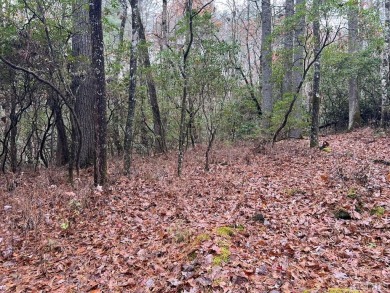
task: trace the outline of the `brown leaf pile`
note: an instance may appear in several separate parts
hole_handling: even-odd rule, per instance
[[[352,133],[327,136],[331,152],[307,148],[308,142],[295,140],[279,142],[273,149],[267,148],[264,154],[254,154],[248,146],[219,146],[215,148],[210,173],[203,170],[205,148],[199,147],[186,153],[186,164],[182,178],[175,177],[175,153],[158,157],[138,158],[134,161],[135,171],[131,178],[120,176],[120,162],[112,162],[110,178],[115,178],[106,191],[102,192],[90,187],[91,175],[86,171],[73,188],[64,182],[65,171],[57,169],[26,173],[1,179],[0,266],[0,292],[304,292],[325,292],[332,287],[355,289],[364,292],[390,292],[390,167],[386,163],[390,161],[390,137],[378,135],[371,129],[363,129]],[[344,219],[337,217],[341,210],[351,217]]]

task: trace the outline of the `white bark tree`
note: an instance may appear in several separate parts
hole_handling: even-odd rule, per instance
[[[262,15],[261,19],[262,23],[261,44],[261,56],[262,78],[262,110],[263,114],[262,125],[263,129],[266,130],[270,127],[270,119],[273,108],[272,85],[272,51],[271,34],[272,30],[271,25],[272,25],[271,20],[272,15],[271,6],[270,0],[262,0]]]
[[[360,125],[361,121],[359,102],[358,81],[357,76],[355,75],[349,78],[349,117],[348,130],[352,130]],[[354,0],[351,5],[348,9],[348,53],[353,56],[358,50],[358,22],[359,2],[358,0]]]

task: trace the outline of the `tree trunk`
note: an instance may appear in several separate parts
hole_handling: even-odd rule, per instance
[[[188,82],[188,78],[189,78],[187,70],[188,63],[188,59],[193,40],[193,23],[192,0],[188,0],[187,3],[186,12],[188,20],[189,31],[186,37],[186,48],[183,54],[183,64],[181,72],[183,79],[183,89],[181,103],[181,110],[179,132],[179,147],[178,158],[177,173],[179,177],[181,177],[184,158],[185,139],[186,133],[186,122],[187,104],[188,86],[189,88]]]
[[[132,40],[131,44],[130,69],[130,83],[129,88],[128,109],[126,125],[125,131],[124,152],[124,172],[126,175],[130,174],[131,169],[132,153],[132,149],[134,138],[133,134],[136,99],[137,70],[138,34],[139,27],[138,20],[138,0],[131,0],[130,2],[132,13]]]
[[[112,128],[113,142],[118,156],[122,155],[123,147],[122,143],[120,139],[120,107],[121,109],[120,103],[120,99],[117,94],[113,98],[114,109],[112,113]],[[121,0],[122,9],[121,22],[119,33],[119,41],[116,59],[116,64],[118,64],[122,61],[124,48],[124,36],[126,24],[128,18],[127,13],[128,6],[127,5],[127,0]],[[117,71],[116,78],[117,83],[121,74],[120,70]]]
[[[18,118],[16,112],[16,96],[12,95],[11,106],[10,119],[11,123],[10,128],[10,164],[11,170],[14,174],[15,173],[17,168],[17,142],[16,142],[18,130],[17,126],[18,122]]]
[[[57,98],[54,93],[52,93],[51,108],[55,116],[55,124],[57,132],[57,136],[56,159],[56,166],[63,166],[69,162],[69,153],[68,142],[66,134],[66,128],[63,120],[62,111],[60,104]]]
[[[168,25],[167,21],[168,17],[167,8],[167,0],[163,0],[162,21],[162,45],[162,49],[165,49],[168,43]]]
[[[151,64],[149,56],[149,52],[147,46],[145,31],[141,19],[140,14],[138,9],[138,23],[139,39],[142,44],[140,51],[143,62],[143,65],[146,69],[146,76],[149,98],[150,103],[153,115],[153,122],[154,126],[153,130],[157,142],[156,149],[157,153],[162,153],[167,151],[165,133],[161,119],[160,111],[157,97],[157,93],[154,80],[151,69]]]
[[[265,131],[269,130],[270,124],[270,120],[272,112],[273,107],[272,86],[272,52],[271,29],[271,7],[270,0],[262,0],[262,21],[261,44],[261,56],[262,76],[262,111],[263,113],[262,126]]]
[[[390,114],[390,103],[389,99],[390,89],[390,81],[389,77],[390,71],[390,28],[390,0],[385,0],[384,5],[385,18],[384,37],[385,44],[384,45],[382,60],[382,66],[381,70],[382,80],[382,89],[381,110],[380,127],[384,127],[388,126],[389,122]]]
[[[284,37],[283,44],[285,57],[284,61],[284,65],[285,73],[283,81],[283,89],[282,96],[286,94],[291,94],[293,91],[293,66],[294,56],[293,52],[294,48],[294,32],[293,28],[287,27]],[[294,0],[285,0],[285,18],[290,19],[294,16]]]
[[[352,130],[360,125],[361,121],[360,111],[359,104],[358,87],[357,74],[353,74],[356,75],[349,78],[349,119],[348,130]],[[357,41],[358,33],[358,12],[359,8],[358,4],[358,0],[354,0],[351,6],[348,11],[348,52],[353,59],[353,56],[356,52],[358,48],[358,39]]]
[[[75,111],[81,132],[81,137],[76,136],[75,149],[78,149],[80,142],[81,145],[79,161],[80,167],[87,167],[92,165],[94,161],[95,142],[94,131],[94,116],[95,99],[93,91],[91,91],[92,86],[91,57],[92,59],[91,42],[91,36],[88,15],[88,6],[89,0],[78,0],[74,5],[73,21],[74,33],[72,36],[72,53],[74,60],[72,64],[72,77],[71,90],[76,99],[75,102]]]
[[[99,185],[103,186],[107,180],[107,132],[106,107],[105,69],[103,33],[102,22],[102,0],[91,0],[89,7],[89,15],[91,26],[92,59],[93,86],[96,101],[95,118],[95,139],[96,143],[95,154],[95,170],[94,179],[95,185]]]
[[[294,55],[293,78],[293,87],[297,88],[299,84],[302,79],[304,69],[304,65],[305,33],[305,28],[306,24],[305,17],[306,5],[306,0],[296,0],[295,11],[296,14],[299,15],[299,21],[295,31],[294,44]],[[301,96],[299,96],[296,103],[295,120],[299,123],[304,118],[302,117],[303,111],[303,100]],[[297,138],[302,138],[302,128],[295,126],[290,133],[290,137]]]
[[[313,0],[313,9],[315,14],[313,24],[314,48],[314,56],[317,56],[317,59],[314,64],[313,90],[312,103],[311,124],[310,143],[310,147],[317,147],[319,144],[318,140],[319,126],[319,121],[320,99],[320,57],[319,55],[321,43],[320,36],[319,8],[320,0]]]

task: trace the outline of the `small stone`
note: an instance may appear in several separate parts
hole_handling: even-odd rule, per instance
[[[251,218],[254,220],[254,221],[264,223],[265,219],[263,215],[264,214],[258,213],[256,214]]]

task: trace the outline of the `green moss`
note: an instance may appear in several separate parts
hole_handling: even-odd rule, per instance
[[[217,235],[229,238],[230,237],[234,235],[235,233],[235,232],[234,228],[233,228],[226,226],[221,226],[223,227],[218,227],[216,230]]]
[[[204,233],[197,235],[195,239],[196,244],[197,243],[200,243],[206,241],[211,239],[209,238],[211,238],[209,234],[205,233]]]
[[[192,251],[187,255],[189,260],[192,261],[197,257],[197,250],[194,250]]]
[[[239,224],[237,225],[235,226],[237,227],[235,227],[237,231],[241,231],[239,232],[245,231],[245,227],[243,225]]]
[[[330,293],[362,293],[362,291],[352,289],[344,288],[329,288],[328,291],[325,292]],[[309,289],[307,289],[302,292],[303,293],[310,293],[313,292]]]
[[[228,247],[224,246],[220,248],[221,250],[219,255],[214,256],[212,262],[214,266],[221,266],[221,264],[226,263],[229,261],[230,255],[231,253]]]
[[[321,150],[327,153],[329,153],[333,150],[329,147],[326,147]]]
[[[328,293],[360,293],[363,291],[356,290],[345,288],[330,288],[329,290],[328,288]]]
[[[299,193],[301,192],[297,189],[293,188],[292,189],[288,189],[285,191],[288,196],[294,196],[298,194]]]
[[[374,208],[371,211],[371,215],[375,215],[379,217],[383,216],[385,212],[385,208],[381,206],[378,206]]]
[[[351,188],[348,190],[347,197],[348,197],[352,199],[356,199],[358,196],[358,195],[355,188]]]

